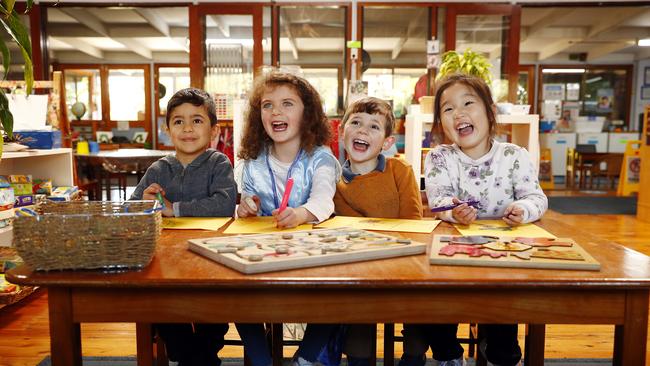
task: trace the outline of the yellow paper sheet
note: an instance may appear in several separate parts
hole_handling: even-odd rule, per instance
[[[224,218],[220,217],[176,217],[170,218],[163,218],[163,229],[197,229],[217,231],[232,218],[227,217]]]
[[[419,220],[397,219],[380,218],[359,217],[337,216],[328,220],[315,226],[321,228],[351,227],[357,229],[369,230],[386,231],[413,232],[416,233],[429,233],[433,231],[441,221],[439,220]]]
[[[508,226],[503,220],[478,220],[467,226],[468,225],[454,224],[463,236],[476,235],[501,236],[507,236],[528,237],[537,238],[541,237],[548,238],[556,238],[554,235],[539,227],[533,224],[525,224],[512,227]]]
[[[250,234],[261,233],[284,232],[288,232],[306,230],[312,230],[312,224],[303,224],[291,229],[278,229],[276,226],[275,218],[271,216],[258,217],[238,218],[232,222],[224,232],[226,234]]]

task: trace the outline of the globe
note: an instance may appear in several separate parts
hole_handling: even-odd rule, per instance
[[[84,103],[80,102],[77,102],[72,105],[70,109],[72,114],[78,119],[76,120],[80,120],[85,113],[86,111],[86,107]]]

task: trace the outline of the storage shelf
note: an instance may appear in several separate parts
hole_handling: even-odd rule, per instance
[[[51,179],[54,186],[70,186],[74,185],[72,151],[70,148],[59,148],[57,149],[39,149],[17,152],[3,152],[0,162],[0,175],[9,175],[13,174],[24,175],[30,175],[34,178]]]

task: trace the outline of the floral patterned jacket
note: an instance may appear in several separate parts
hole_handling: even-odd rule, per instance
[[[429,206],[433,208],[451,204],[453,196],[463,201],[476,199],[479,203],[478,219],[501,218],[508,205],[515,204],[524,210],[523,222],[527,223],[540,219],[548,207],[548,201],[539,184],[536,170],[526,149],[513,144],[493,141],[492,147],[488,153],[476,161],[463,153],[457,145],[440,145],[429,152],[425,160],[425,185]],[[438,216],[443,220],[454,222],[451,211],[445,211]]]

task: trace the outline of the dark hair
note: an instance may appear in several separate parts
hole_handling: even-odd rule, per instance
[[[385,126],[385,137],[388,137],[392,135],[395,124],[395,120],[392,109],[389,103],[381,99],[374,97],[364,97],[364,98],[357,100],[348,106],[341,122],[341,128],[343,128],[351,115],[357,113],[378,114],[384,117],[386,121]]]
[[[310,153],[315,147],[327,144],[331,139],[332,133],[330,125],[324,113],[320,95],[306,79],[289,73],[273,70],[264,75],[259,77],[249,95],[244,131],[242,135],[241,146],[238,157],[242,159],[256,159],[264,148],[273,142],[266,132],[261,119],[261,100],[264,93],[277,87],[286,85],[292,88],[299,96],[304,106],[303,114],[300,129],[301,148]]]
[[[216,125],[218,121],[216,114],[216,105],[210,94],[201,89],[195,88],[186,88],[176,92],[170,99],[167,105],[166,121],[166,125],[169,129],[169,120],[173,110],[177,107],[185,103],[189,103],[198,107],[203,106],[205,109],[209,117],[211,126]]]
[[[458,83],[462,84],[473,90],[483,103],[485,107],[489,126],[489,136],[494,137],[496,133],[497,124],[495,112],[492,107],[494,103],[492,97],[490,89],[483,79],[475,76],[466,74],[455,73],[445,77],[437,83],[434,104],[434,122],[432,127],[431,134],[442,136],[441,115],[441,97],[444,91],[449,88]]]

